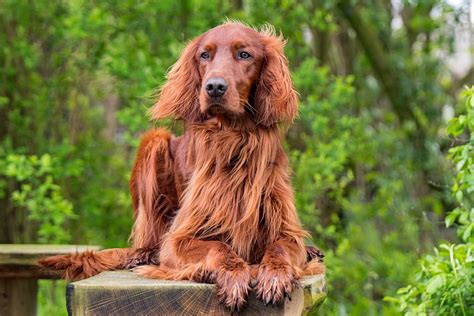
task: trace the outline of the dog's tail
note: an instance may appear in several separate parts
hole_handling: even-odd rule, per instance
[[[38,265],[44,268],[63,271],[63,277],[68,280],[78,280],[87,278],[98,274],[101,272],[123,268],[128,262],[132,252],[131,248],[116,248],[99,251],[91,251],[79,252],[63,255],[59,255],[42,258],[38,260]]]

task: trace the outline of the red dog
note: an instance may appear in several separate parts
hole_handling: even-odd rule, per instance
[[[39,261],[44,266],[65,270],[65,277],[71,279],[85,278],[105,270],[152,264],[136,268],[137,273],[149,278],[183,279],[215,283],[220,297],[226,306],[237,310],[245,304],[252,277],[256,278],[256,295],[266,303],[278,303],[292,291],[299,277],[306,273],[323,273],[324,267],[317,259],[307,262],[307,256],[314,258],[314,249],[306,250],[304,240],[306,234],[298,220],[288,170],[288,160],[282,145],[283,134],[278,124],[291,122],[297,114],[297,96],[292,84],[284,51],[284,41],[275,35],[270,27],[259,32],[242,24],[229,22],[210,30],[192,41],[169,73],[167,82],[162,88],[159,100],[151,110],[152,117],[156,120],[167,117],[184,120],[186,130],[183,136],[175,137],[163,129],[149,131],[143,137],[132,172],[130,184],[135,221],[131,237],[133,249],[112,249],[99,252],[50,257]]]

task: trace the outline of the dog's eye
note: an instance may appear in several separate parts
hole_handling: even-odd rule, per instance
[[[247,59],[251,57],[251,56],[248,52],[244,51],[240,51],[238,54],[238,58],[243,59]]]
[[[209,53],[208,52],[205,52],[201,53],[200,57],[203,59],[209,59],[210,57]]]

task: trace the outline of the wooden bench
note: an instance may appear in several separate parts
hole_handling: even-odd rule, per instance
[[[211,284],[204,284],[187,281],[172,281],[145,279],[128,271],[115,271],[111,272],[104,272],[94,277],[69,284],[67,288],[67,307],[69,315],[230,315],[229,311],[220,304],[215,294],[215,286]],[[309,277],[301,279],[301,286],[293,291],[291,301],[287,298],[282,304],[275,306],[266,306],[251,293],[246,307],[239,315],[290,315],[315,314],[319,306],[324,300],[326,296],[325,279],[324,275],[317,275]]]
[[[72,245],[50,245],[28,244],[0,244],[0,315],[23,315],[27,316],[32,315],[36,315],[37,297],[38,288],[37,279],[60,279],[62,275],[58,272],[44,270],[35,265],[37,259],[41,257],[74,252],[81,252],[87,250],[97,250],[101,247],[94,246]]]

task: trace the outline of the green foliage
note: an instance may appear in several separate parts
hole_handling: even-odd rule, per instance
[[[463,93],[466,103],[466,113],[451,120],[447,129],[447,133],[455,137],[460,136],[466,131],[467,140],[460,140],[464,143],[449,149],[449,157],[456,167],[456,176],[452,189],[452,193],[458,205],[445,219],[446,226],[456,225],[458,234],[462,243],[458,244],[442,244],[434,250],[434,255],[429,255],[421,260],[421,268],[417,275],[417,281],[413,284],[398,290],[398,298],[389,297],[388,300],[397,304],[402,312],[408,315],[429,315],[433,313],[439,315],[472,315],[474,311],[474,234],[473,230],[474,220],[474,202],[473,197],[474,185],[474,86]]]
[[[38,315],[45,315],[64,316],[68,315],[66,307],[65,290],[68,281],[60,280],[39,280],[39,285],[38,300],[39,304],[38,309]]]
[[[400,147],[407,142],[407,133],[402,130],[395,133],[389,123],[382,122],[371,125],[370,108],[358,108],[352,101],[356,95],[353,77],[333,77],[326,67],[318,67],[314,60],[307,60],[294,73],[294,79],[301,96],[300,123],[290,134],[297,133],[297,139],[290,138],[292,163],[295,174],[294,184],[300,217],[312,234],[315,244],[337,245],[331,249],[326,248],[329,284],[331,296],[327,306],[334,310],[349,307],[343,303],[349,296],[352,302],[349,309],[356,314],[369,310],[377,314],[378,308],[373,302],[375,298],[390,293],[409,280],[417,259],[408,254],[418,240],[421,229],[418,225],[419,215],[407,210],[427,207],[423,204],[436,204],[436,199],[421,201],[411,194],[419,183],[414,175],[416,167],[413,163],[413,153]],[[366,196],[368,187],[372,191],[370,198]],[[380,167],[379,161],[384,161],[385,165]]]
[[[467,138],[464,144],[454,147],[449,150],[449,157],[455,165],[457,171],[454,184],[451,189],[454,197],[459,205],[445,218],[446,226],[448,227],[456,223],[459,237],[465,242],[472,242],[474,234],[474,139],[474,86],[462,92],[466,103],[466,114],[458,116],[450,121],[447,132],[454,137],[459,136],[467,129]]]
[[[474,303],[474,290],[472,282],[474,275],[473,265],[474,259],[473,253],[474,249],[472,243],[454,245],[442,244],[434,250],[434,255],[428,255],[420,262],[421,268],[417,276],[417,283],[402,288],[397,291],[398,298],[388,297],[385,300],[394,302],[405,315],[429,315],[433,314],[440,315],[472,315]]]
[[[54,175],[60,168],[55,163],[50,155],[45,154],[40,157],[34,155],[30,156],[10,154],[3,158],[2,160],[0,156],[0,175],[5,177],[3,183],[4,185],[10,179],[14,179],[18,184],[18,189],[11,192],[11,200],[14,206],[24,209],[27,215],[27,220],[32,222],[36,226],[37,236],[37,240],[42,243],[63,243],[70,240],[70,234],[64,230],[64,224],[74,217],[72,203],[63,197],[61,187],[55,183]]]

